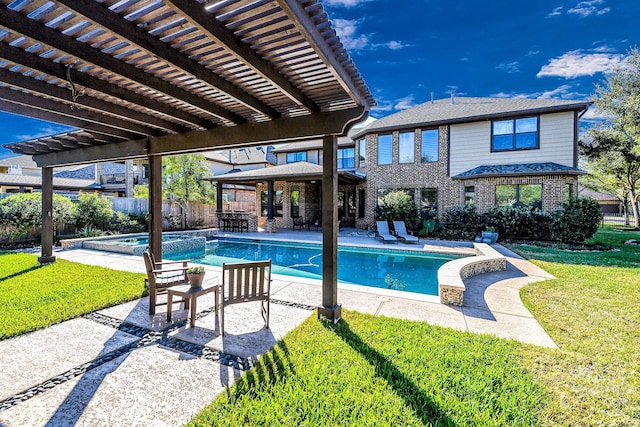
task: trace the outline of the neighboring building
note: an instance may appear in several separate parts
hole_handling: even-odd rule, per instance
[[[617,195],[604,191],[595,191],[581,185],[578,186],[578,195],[581,197],[587,197],[595,200],[599,203],[601,210],[604,214],[620,214],[624,213],[624,207],[622,202],[615,196]]]
[[[381,119],[353,135],[356,142],[357,172],[366,173],[364,218],[358,218],[358,225],[367,226],[373,223],[375,210],[380,196],[391,190],[404,189],[412,193],[417,204],[422,210],[433,209],[439,213],[450,207],[473,203],[481,210],[496,206],[530,206],[549,210],[555,208],[570,195],[577,196],[577,177],[585,173],[577,168],[578,121],[591,103],[584,101],[545,100],[493,98],[451,98],[425,103]]]
[[[481,210],[496,206],[529,206],[549,210],[554,209],[569,196],[577,196],[578,176],[586,173],[577,168],[578,121],[591,103],[585,101],[541,100],[494,98],[447,98],[422,104],[375,121],[366,127],[353,127],[349,136],[338,139],[338,168],[339,172],[338,207],[341,224],[367,228],[373,226],[375,210],[381,196],[392,190],[402,189],[410,192],[421,210],[433,210],[439,214],[450,207],[473,203]],[[225,182],[255,183],[257,187],[258,214],[263,225],[266,213],[267,181],[274,181],[275,220],[278,227],[291,227],[293,217],[300,216],[309,222],[319,218],[321,210],[320,189],[322,156],[322,140],[284,144],[273,151],[277,158],[277,166],[267,171],[231,173],[219,178]]]

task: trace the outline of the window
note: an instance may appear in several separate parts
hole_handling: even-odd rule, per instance
[[[504,151],[528,149],[532,149],[539,148],[538,133],[538,117],[530,117],[510,120],[494,121],[492,125],[492,151]]]
[[[503,207],[528,207],[542,209],[542,184],[517,184],[515,185],[496,185],[496,206]]]
[[[364,218],[365,214],[365,190],[363,189],[359,189],[358,192],[358,217],[360,218]]]
[[[276,190],[274,196],[274,217],[282,217],[283,215],[283,190]]]
[[[422,214],[429,214],[429,216],[435,216],[437,212],[438,208],[438,193],[437,188],[421,188],[421,199],[420,206]]]
[[[274,205],[274,217],[283,217],[283,190],[278,190],[274,192],[274,199],[273,197]],[[268,191],[264,190],[261,193],[261,208],[262,216],[268,216]]]
[[[337,156],[337,169],[353,169],[355,166],[355,148],[347,148],[343,149],[338,149]]]
[[[287,163],[293,163],[303,161],[307,161],[307,152],[305,151],[300,151],[302,152],[297,152],[287,153]]]
[[[393,142],[391,133],[384,135],[378,135],[378,165],[385,165],[392,164],[393,154]]]
[[[359,151],[359,167],[364,167],[366,164],[366,140],[363,138],[358,141]]]
[[[438,159],[438,142],[439,138],[437,129],[423,130],[422,133],[421,162],[425,163],[428,162],[436,162]]]
[[[465,205],[470,205],[475,204],[475,186],[465,186]]]
[[[293,218],[301,216],[299,214],[299,198],[300,194],[299,190],[292,190],[290,196],[291,208],[290,213]]]
[[[261,193],[261,212],[264,217],[268,216],[268,191],[264,190]]]
[[[399,163],[413,163],[415,159],[415,145],[414,141],[415,137],[415,132],[407,132],[405,133],[400,133],[399,138]]]
[[[377,190],[377,206],[382,206],[383,204],[383,198],[393,190],[389,189],[386,189],[382,188]]]

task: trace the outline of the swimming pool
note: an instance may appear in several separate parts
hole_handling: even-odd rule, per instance
[[[338,246],[338,280],[343,283],[406,291],[432,295],[438,295],[437,269],[445,263],[462,256],[438,254],[419,251],[406,251],[345,246]],[[190,259],[196,263],[215,266],[221,266],[223,262],[234,262],[272,259],[273,273],[305,278],[322,279],[322,252],[321,245],[315,244],[274,241],[259,241],[244,239],[219,238],[208,242],[204,251],[184,251],[167,254],[166,259]]]

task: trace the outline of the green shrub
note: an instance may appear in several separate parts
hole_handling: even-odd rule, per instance
[[[83,228],[89,226],[103,230],[107,229],[107,222],[110,221],[114,214],[111,201],[104,197],[98,196],[92,193],[88,194],[81,194],[78,199],[76,218],[76,227]]]
[[[443,235],[447,238],[454,239],[473,240],[484,227],[484,219],[477,211],[475,205],[465,205],[450,208],[445,211],[442,216],[442,221],[444,228]]]
[[[19,193],[5,198],[0,201],[0,224],[4,228],[3,237],[8,240],[16,240],[28,237],[34,233],[36,238],[41,228],[42,216],[42,197],[41,193]],[[75,213],[75,207],[69,198],[57,194],[53,194],[53,206],[52,215],[54,227],[59,227],[65,224],[73,222]]]
[[[495,207],[484,213],[483,217],[485,225],[491,225],[495,227],[499,233],[501,238],[523,239],[536,240],[550,240],[551,236],[551,230],[552,216],[538,209],[526,207]]]
[[[137,220],[137,216],[135,217],[129,214],[123,212],[115,212],[108,224],[108,231],[118,233],[136,233],[144,231],[144,226]]]
[[[396,190],[389,193],[382,197],[382,202],[376,209],[375,214],[377,220],[400,221],[404,221],[409,229],[415,230],[419,220],[419,213],[413,198],[413,195],[404,190]]]
[[[554,212],[552,231],[554,240],[567,243],[582,243],[594,236],[598,229],[603,216],[599,204],[595,200],[588,198],[572,198],[562,204],[562,208]]]

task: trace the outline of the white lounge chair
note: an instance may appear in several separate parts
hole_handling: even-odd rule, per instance
[[[393,221],[395,232],[396,237],[402,240],[406,243],[419,243],[418,237],[414,236],[409,232],[407,232],[406,227],[404,221]]]
[[[378,238],[378,237],[382,238],[383,242],[396,242],[397,240],[396,236],[395,236],[390,233],[387,221],[376,221],[377,230],[375,237]]]

